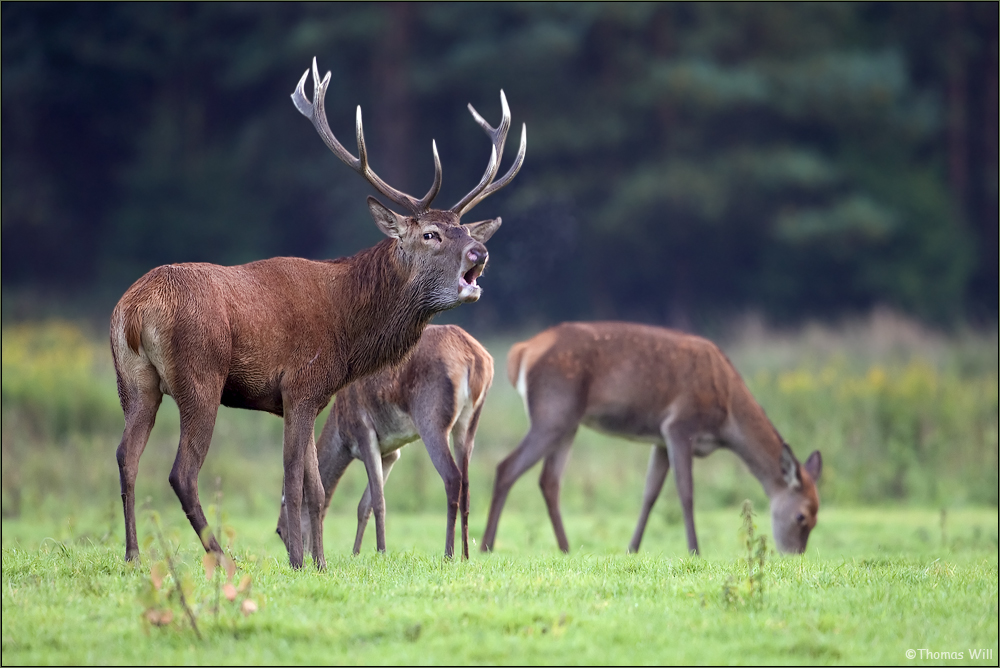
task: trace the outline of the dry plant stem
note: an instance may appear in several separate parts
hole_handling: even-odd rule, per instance
[[[221,477],[217,477],[216,508],[216,530],[218,535],[222,536],[221,513],[221,503],[222,499],[221,482]],[[213,573],[215,584],[215,592],[214,613],[217,619],[220,607],[220,602],[221,586],[219,582],[219,577]]]
[[[154,518],[154,526],[157,538],[161,548],[164,552],[168,567],[173,578],[179,594],[181,604],[191,624],[193,631],[200,642],[202,637],[196,623],[196,619],[186,600],[181,583],[169,553],[168,547],[163,537],[158,519]]]

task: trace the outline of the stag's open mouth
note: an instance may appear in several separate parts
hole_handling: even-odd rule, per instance
[[[485,266],[485,262],[480,264],[476,264],[463,275],[463,283],[471,285],[476,285],[476,280],[482,273]]]
[[[478,278],[483,272],[485,265],[485,261],[471,265],[466,271],[460,273],[458,278],[459,300],[465,302],[477,301],[480,296],[482,288],[476,282]]]

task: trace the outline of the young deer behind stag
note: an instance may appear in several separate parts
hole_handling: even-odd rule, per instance
[[[444,482],[447,497],[446,556],[453,557],[456,515],[461,510],[463,558],[468,558],[469,464],[480,414],[493,377],[493,359],[484,347],[458,326],[428,326],[405,362],[354,382],[338,393],[317,445],[320,475],[326,492],[326,509],[347,466],[356,458],[365,464],[369,481],[358,507],[354,553],[359,554],[365,527],[374,508],[377,550],[385,552],[384,508],[384,485],[403,445],[420,438]],[[285,540],[287,521],[284,497],[276,532]],[[309,517],[302,515],[303,537],[310,534]],[[450,433],[455,457],[448,448]]]
[[[526,144],[523,125],[519,151],[508,173],[494,182],[510,124],[509,107],[501,90],[502,120],[495,130],[469,105],[473,118],[487,132],[493,145],[488,166],[479,184],[449,210],[429,208],[441,185],[441,164],[433,142],[435,174],[431,188],[420,201],[387,185],[369,168],[359,106],[356,127],[359,157],[355,158],[336,140],[327,123],[324,104],[330,73],[320,80],[315,58],[312,65],[313,102],[305,96],[306,71],[292,96],[296,108],[310,119],[327,146],[390,201],[408,211],[401,216],[370,196],[367,203],[376,224],[387,238],[351,257],[330,261],[277,257],[230,268],[202,263],[170,264],[153,269],[128,289],[112,313],[110,336],[125,427],[117,453],[126,529],[126,560],[139,558],[134,509],[136,472],[164,393],[174,397],[180,412],[180,442],[169,480],[206,551],[223,552],[209,529],[198,496],[197,478],[209,447],[219,404],[269,412],[284,418],[283,466],[289,518],[286,540],[291,566],[301,568],[303,557],[300,514],[304,502],[311,523],[311,549],[317,568],[324,568],[321,518],[324,498],[313,435],[315,419],[332,395],[350,382],[403,359],[435,313],[478,299],[482,290],[476,283],[488,260],[485,243],[502,223],[500,218],[462,225],[459,218],[490,194],[511,182],[523,162]]]
[[[781,552],[800,553],[805,550],[809,535],[816,523],[819,501],[815,484],[821,474],[822,460],[817,450],[801,466],[752,396],[735,368],[717,346],[703,338],[657,327],[617,322],[563,323],[511,348],[508,358],[508,377],[523,398],[532,426],[518,448],[498,465],[490,510],[481,550],[492,550],[502,509],[513,482],[544,456],[540,485],[561,551],[569,550],[559,507],[561,478],[578,424],[631,440],[653,444],[640,517],[628,550],[637,552],[651,510],[672,463],[682,507],[689,552],[699,553],[693,515],[692,456],[706,456],[720,447],[732,450],[759,480],[769,498],[775,543]]]

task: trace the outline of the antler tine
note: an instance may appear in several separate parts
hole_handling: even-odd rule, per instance
[[[521,142],[517,158],[508,173],[497,183],[493,183],[511,123],[509,107],[503,90],[501,90],[502,119],[498,127],[494,129],[469,103],[468,108],[474,119],[484,130],[490,136],[493,146],[490,162],[484,175],[479,184],[456,204],[450,210],[462,216],[484,198],[508,184],[518,172],[523,161],[526,149],[526,126],[522,126]]]
[[[325,115],[325,94],[331,75],[329,71],[321,81],[315,57],[312,64],[312,72],[314,88],[314,103],[310,103],[305,93],[305,83],[310,73],[309,69],[304,73],[291,97],[298,111],[310,120],[325,143],[337,157],[357,171],[360,163],[354,156],[341,145],[330,129]]]
[[[418,215],[427,211],[430,203],[439,191],[442,179],[441,164],[436,148],[436,144],[432,144],[435,166],[435,177],[430,190],[423,199],[417,200],[413,197],[391,187],[376,174],[369,165],[363,131],[361,107],[357,106],[356,119],[356,136],[360,157],[355,157],[340,144],[329,127],[325,111],[325,95],[331,76],[329,70],[321,81],[315,56],[312,65],[312,72],[314,87],[314,100],[310,104],[304,89],[309,70],[304,73],[291,97],[297,109],[311,121],[323,140],[335,155],[361,175],[378,191],[393,202],[407,209],[413,214]]]
[[[433,200],[437,195],[442,184],[442,168],[435,140],[432,140],[432,151],[435,168],[435,175],[431,187],[425,196],[418,203],[422,210],[427,210]]]
[[[485,198],[509,184],[519,171],[523,163],[526,152],[526,124],[522,124],[522,131],[520,141],[519,150],[514,162],[508,171],[500,180],[490,183],[481,193],[471,200],[459,214],[461,216],[468,211]]]
[[[422,199],[418,200],[407,194],[393,188],[383,181],[371,168],[368,161],[363,129],[361,108],[359,104],[356,115],[356,131],[360,160],[360,172],[381,193],[398,204],[410,210],[413,214],[418,215],[427,211],[431,202],[437,194],[440,189],[442,181],[442,170],[439,156],[436,147],[436,142],[432,139],[432,151],[435,167],[435,175],[430,189]]]

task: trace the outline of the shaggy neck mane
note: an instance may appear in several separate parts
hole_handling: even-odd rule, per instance
[[[393,239],[385,239],[374,246],[346,259],[333,261],[346,263],[349,267],[338,286],[334,299],[353,301],[341,339],[346,345],[345,366],[350,380],[372,373],[385,366],[400,363],[418,341],[426,325],[436,313],[424,296],[424,289],[418,276],[412,276],[406,259],[399,250],[398,242]]]

